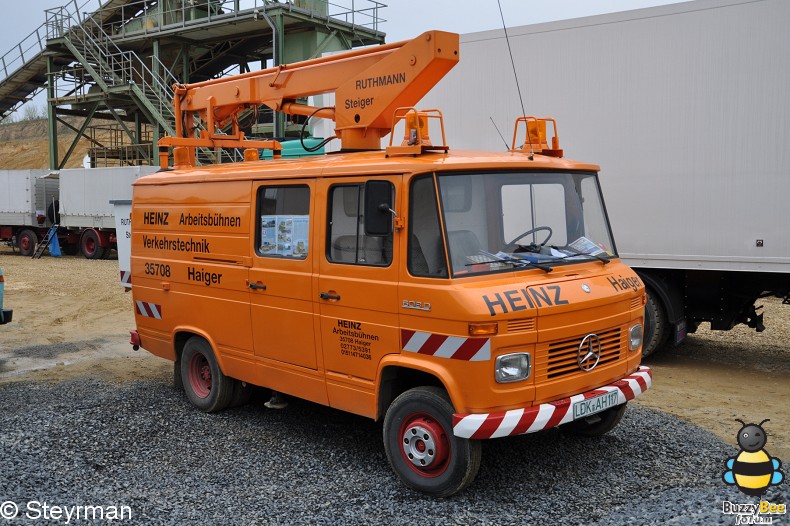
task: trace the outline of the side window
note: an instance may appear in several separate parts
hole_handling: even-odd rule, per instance
[[[440,224],[433,176],[428,175],[413,180],[411,187],[409,212],[410,216],[407,267],[410,273],[415,276],[436,277],[447,277],[447,271],[445,251],[440,229]]]
[[[328,228],[327,259],[332,262],[339,263],[381,266],[389,266],[392,261],[392,247],[393,239],[392,234],[385,237],[364,235],[364,184],[331,186],[329,194],[329,223]]]
[[[258,227],[257,231],[258,239],[257,253],[262,256],[301,259],[307,258],[309,246],[309,225],[310,191],[307,186],[264,186],[259,189],[258,196]]]

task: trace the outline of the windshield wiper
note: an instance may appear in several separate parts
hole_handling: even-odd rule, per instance
[[[512,263],[519,266],[531,266],[543,270],[547,273],[551,272],[553,268],[547,265],[542,264],[519,258],[505,257],[501,257],[501,258],[477,262],[469,263],[466,264],[467,267],[480,264],[501,263]]]
[[[581,256],[587,256],[595,259],[602,262],[605,265],[609,263],[610,259],[605,258],[601,256],[580,251],[573,247],[569,245],[565,247],[561,248],[555,245],[551,245],[551,248],[558,251],[569,251],[573,253],[573,255],[564,257],[559,259],[565,259],[570,257]]]

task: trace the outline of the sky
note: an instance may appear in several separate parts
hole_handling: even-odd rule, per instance
[[[414,37],[427,30],[437,29],[463,33],[501,28],[502,24],[496,0],[381,0],[388,6],[381,10],[380,16],[387,20],[380,29],[388,34],[387,41],[396,41]],[[678,2],[680,0],[501,0],[502,10],[508,27],[587,16]],[[27,0],[23,1],[3,0],[2,4],[6,7],[0,20],[0,55],[4,54],[38,28],[46,20],[44,10],[69,4],[74,0]],[[76,0],[78,4],[99,5],[100,0]],[[330,0],[331,4],[350,4],[352,0]],[[356,0],[357,8],[366,4],[366,0]],[[15,4],[17,8],[9,8],[9,4]]]
[[[428,30],[434,29],[465,33],[502,28],[502,21],[497,0],[379,0],[387,6],[381,9],[379,17],[387,20],[378,28],[387,34],[387,43],[412,38]],[[506,25],[511,27],[649,7],[679,2],[683,0],[499,0]],[[37,40],[30,36],[48,19],[44,10],[70,5],[88,6],[81,11],[94,11],[107,0],[2,0],[2,5],[7,6],[0,19],[0,64],[16,69],[6,61],[18,60],[20,47],[26,57],[37,45]],[[372,0],[329,0],[330,4],[349,5],[354,1],[357,9],[363,9],[374,4]],[[264,0],[240,0],[242,7],[260,5]],[[32,104],[38,107],[44,106],[43,94],[35,98]],[[7,4],[14,4],[19,7],[9,9]]]

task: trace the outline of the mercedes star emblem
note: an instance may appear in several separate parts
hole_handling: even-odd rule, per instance
[[[601,345],[600,338],[595,334],[589,334],[584,337],[579,347],[577,357],[577,362],[580,368],[585,371],[588,372],[595,368],[600,359],[601,353]]]

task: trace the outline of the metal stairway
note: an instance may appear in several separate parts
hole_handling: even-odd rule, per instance
[[[291,0],[284,2],[269,0],[64,0],[64,7],[46,10],[46,21],[9,52],[0,57],[0,122],[46,88],[50,131],[50,163],[52,168],[62,167],[83,137],[99,149],[112,150],[112,145],[101,144],[97,134],[87,133],[89,122],[96,119],[110,120],[129,139],[125,147],[140,149],[134,162],[144,157],[150,162],[156,162],[155,142],[159,136],[174,133],[171,85],[181,82],[197,82],[222,75],[233,68],[249,67],[251,62],[279,59],[299,60],[328,51],[384,42],[384,34],[378,31],[379,11],[384,5],[375,0]],[[58,150],[57,123],[75,131],[77,136],[63,157]],[[204,151],[200,157],[206,162],[217,162],[213,151]],[[82,127],[63,120],[63,116],[86,119]],[[285,34],[292,34],[294,39],[292,44],[284,44]],[[239,160],[224,156],[235,153],[222,151],[223,160]],[[308,56],[298,57],[299,50],[305,50]],[[295,50],[283,55],[288,46]]]
[[[40,259],[44,252],[48,249],[53,238],[57,237],[57,233],[59,226],[58,224],[53,224],[50,228],[42,241],[36,245],[35,251],[31,257],[33,259]]]

